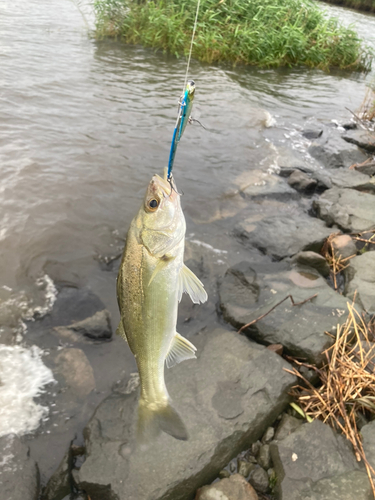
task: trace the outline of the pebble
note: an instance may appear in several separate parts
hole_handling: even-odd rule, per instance
[[[228,470],[224,469],[219,472],[218,476],[220,479],[224,479],[230,477],[230,472]]]
[[[251,447],[251,451],[254,456],[256,457],[258,454],[261,446],[261,442],[260,441],[256,441],[258,442],[253,443]]]
[[[274,427],[268,427],[262,438],[261,442],[264,444],[267,444],[271,442],[274,437],[275,432]]]
[[[258,492],[263,493],[267,493],[269,489],[269,479],[268,475],[266,471],[260,467],[255,469],[250,473],[249,481],[250,483]]]
[[[260,448],[260,450],[257,459],[258,463],[262,468],[266,470],[270,468],[272,464],[270,451],[270,447],[267,443]]]
[[[237,465],[237,469],[238,473],[242,475],[243,477],[247,478],[252,470],[255,468],[255,464],[254,463],[250,463],[244,460],[238,460]]]

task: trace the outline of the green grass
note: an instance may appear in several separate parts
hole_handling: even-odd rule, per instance
[[[267,67],[305,65],[326,70],[333,67],[363,71],[370,70],[372,57],[370,49],[363,47],[361,41],[353,30],[342,27],[335,18],[327,19],[317,5],[309,0],[201,0],[197,29],[193,49],[193,57],[209,63],[223,61]],[[95,0],[96,37],[116,37],[130,44],[140,44],[170,52],[178,57],[188,53],[195,15],[197,0],[157,0],[153,1],[131,0]]]

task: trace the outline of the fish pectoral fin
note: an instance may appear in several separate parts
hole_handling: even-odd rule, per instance
[[[195,352],[197,350],[195,346],[189,341],[176,332],[176,333],[172,340],[166,360],[167,367],[170,368],[176,364],[188,359],[196,358]]]
[[[176,257],[165,254],[159,260],[159,261],[154,270],[149,281],[148,285],[149,287],[151,283],[157,274],[165,268],[171,261],[175,259],[175,258]]]
[[[208,297],[203,285],[194,273],[185,265],[182,266],[179,276],[178,291],[178,300],[180,301],[182,297],[183,292],[188,293],[193,303],[202,303],[206,301]]]
[[[125,331],[123,325],[122,320],[120,320],[119,324],[116,330],[116,334],[120,336],[128,343]]]

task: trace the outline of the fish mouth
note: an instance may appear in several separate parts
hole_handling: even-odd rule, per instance
[[[173,198],[179,194],[176,187],[173,177],[169,180],[167,178],[167,169],[165,169],[164,178],[163,178],[156,174],[152,178],[150,185],[150,191],[155,195],[161,194],[165,198],[169,197]]]

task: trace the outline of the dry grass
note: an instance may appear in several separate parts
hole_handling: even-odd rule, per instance
[[[371,121],[375,120],[375,92],[373,88],[369,87],[368,87],[363,101],[360,108],[360,112],[359,113],[362,119],[371,122]]]
[[[303,386],[299,385],[293,388],[292,394],[308,418],[321,420],[340,432],[352,443],[357,460],[364,462],[375,497],[375,464],[370,464],[366,458],[357,424],[359,413],[368,417],[375,416],[375,326],[373,320],[368,322],[357,312],[353,305],[348,303],[349,314],[345,324],[337,326],[337,335],[334,344],[324,352],[327,361],[325,365],[321,368],[296,361],[297,365],[303,365],[318,372],[321,385],[315,388],[295,367],[290,372],[303,380]]]
[[[342,234],[340,233],[333,233],[326,239],[322,248],[321,253],[326,259],[330,267],[331,271],[331,276],[334,286],[335,291],[338,291],[337,275],[349,266],[349,260],[356,256],[356,253],[346,258],[342,258],[341,256],[336,254],[332,245],[332,240],[337,236]]]

